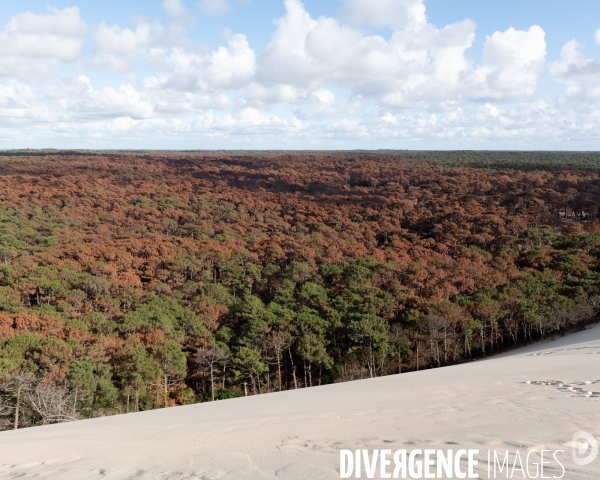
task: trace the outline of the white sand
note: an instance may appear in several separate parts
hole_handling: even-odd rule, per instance
[[[189,479],[339,479],[339,449],[479,448],[526,452],[530,449],[563,449],[567,452],[561,457],[567,469],[566,479],[600,479],[600,458],[588,466],[576,466],[571,459],[571,440],[576,431],[583,430],[600,439],[600,398],[586,396],[587,390],[600,392],[600,383],[577,385],[573,388],[531,383],[552,380],[564,382],[600,382],[600,326],[567,337],[482,361],[446,368],[245,398],[0,433],[0,478],[86,479],[90,478]],[[487,478],[486,464],[479,463],[481,478]],[[560,475],[560,469],[545,474]],[[518,470],[513,478],[523,478]]]

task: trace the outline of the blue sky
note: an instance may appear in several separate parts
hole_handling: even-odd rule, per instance
[[[441,26],[468,18],[474,20],[478,27],[476,46],[482,46],[486,35],[511,28],[525,29],[534,24],[542,26],[547,34],[548,51],[551,58],[557,57],[562,46],[575,37],[588,44],[591,54],[595,49],[593,35],[600,26],[600,2],[593,0],[575,0],[568,2],[561,0],[505,0],[501,2],[489,0],[426,0],[427,14],[433,24]],[[264,50],[273,32],[273,21],[285,13],[283,1],[275,0],[251,0],[244,2],[231,2],[232,12],[222,15],[203,15],[196,1],[181,1],[195,17],[195,21],[189,28],[190,37],[216,48],[223,44],[222,32],[225,28],[247,35],[252,47],[259,51]],[[58,1],[34,0],[22,0],[18,2],[0,2],[0,24],[5,25],[14,14],[24,11],[44,12],[49,5],[60,8],[76,5],[80,7],[82,17],[91,24],[99,24],[102,20],[110,24],[129,25],[131,18],[138,16],[168,20],[168,16],[162,6],[162,0],[138,0],[118,1],[114,0],[92,1],[62,0]],[[343,6],[342,0],[309,0],[303,2],[309,12],[315,17],[323,15],[334,16]],[[481,49],[474,49],[473,53],[481,57]]]
[[[270,0],[38,1],[0,3],[0,148],[47,147],[66,148],[253,149],[304,148],[533,149],[598,150],[600,141],[600,2],[587,0],[574,1],[402,0]]]

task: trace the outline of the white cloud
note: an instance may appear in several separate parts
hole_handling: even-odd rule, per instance
[[[298,88],[288,85],[281,85],[274,87],[266,87],[257,83],[253,83],[246,87],[240,90],[240,97],[242,105],[248,105],[259,108],[269,108],[270,105],[277,103],[283,103],[292,106],[298,107],[303,106],[308,107],[307,111],[294,110],[295,114],[304,118],[321,118],[332,117],[342,113],[347,114],[355,111],[355,102],[348,102],[346,99],[338,100],[334,92],[327,89],[318,89],[314,91]]]
[[[62,120],[99,119],[107,119],[122,117],[137,119],[149,118],[153,117],[154,106],[149,94],[145,91],[130,83],[122,84],[117,88],[107,87],[95,89],[87,76],[81,75],[73,79],[64,79],[48,90],[48,96],[57,100],[59,106],[58,113]]]
[[[436,104],[438,108],[447,108],[464,98],[510,101],[533,95],[536,91],[538,79],[544,68],[545,48],[544,31],[535,25],[527,31],[510,30],[495,33],[486,39],[483,64],[475,69],[464,54],[471,46],[475,37],[475,24],[468,19],[439,29],[426,22],[424,14],[414,15],[404,22],[406,28],[394,30],[389,41],[378,35],[367,35],[354,27],[342,24],[337,19],[325,17],[312,18],[300,0],[285,0],[286,14],[277,20],[277,27],[264,55],[260,58],[257,79],[266,86],[281,84],[312,90],[321,88],[329,82],[351,90],[354,94],[370,97],[387,105],[399,107],[427,107]],[[417,10],[422,2],[403,1],[396,4],[408,11]],[[346,8],[368,8],[372,3],[356,0],[347,2]],[[376,3],[373,12],[384,11],[388,3]]]
[[[193,24],[195,20],[193,16],[188,12],[183,3],[182,0],[163,0],[163,8],[171,18],[170,34],[175,37],[179,34],[185,34],[185,26]]]
[[[596,31],[594,36],[597,43],[598,44],[600,45],[600,29],[596,30]]]
[[[565,85],[561,99],[551,106],[537,97],[538,82],[546,68],[546,34],[538,25],[522,31],[513,28],[500,32],[487,32],[481,62],[469,60],[476,29],[475,23],[467,19],[440,28],[428,22],[423,0],[345,0],[338,17],[313,17],[299,0],[285,0],[285,14],[277,20],[269,45],[263,53],[254,50],[243,33],[226,34],[226,43],[213,49],[192,41],[184,27],[191,18],[182,0],[162,0],[163,10],[170,16],[167,26],[143,19],[128,28],[103,22],[90,32],[76,7],[15,15],[0,33],[0,139],[56,139],[74,147],[96,141],[109,148],[135,141],[145,146],[173,140],[172,147],[189,148],[200,138],[205,146],[273,147],[358,148],[362,146],[381,147],[529,147],[554,141],[566,148],[600,141],[600,58],[587,58],[577,40],[564,45],[560,58],[548,66],[553,79]],[[206,15],[227,14],[234,2],[205,0],[198,4]],[[101,76],[88,74],[89,67],[107,67],[122,74],[117,86],[105,84]],[[390,28],[377,36],[370,28]],[[78,73],[62,65],[74,62]],[[144,71],[134,68],[143,63]]]
[[[198,4],[202,12],[206,15],[214,15],[216,16],[225,14],[231,12],[231,6],[227,0],[200,0]]]
[[[483,63],[474,74],[473,82],[476,87],[473,97],[500,100],[515,100],[532,96],[536,91],[539,78],[544,69],[546,52],[545,32],[540,26],[531,26],[528,31],[520,31],[510,28],[504,32],[496,32],[485,39]]]
[[[571,40],[562,47],[559,59],[549,65],[549,70],[554,78],[567,85],[560,100],[563,102],[574,101],[584,101],[590,99],[600,99],[600,58],[586,58],[582,50],[583,46],[576,40]]]
[[[12,17],[0,35],[0,75],[14,76],[19,78],[37,80],[49,73],[58,61],[67,63],[76,61],[82,53],[83,45],[83,35],[86,30],[86,25],[80,16],[78,7],[71,7],[60,10],[49,7],[47,14],[37,14],[30,12],[20,13]]]
[[[5,107],[2,87],[0,87],[0,113],[5,120],[0,127],[0,138],[7,140],[28,139],[21,145],[31,145],[34,140],[45,144],[112,148],[125,147],[164,148],[168,146],[179,148],[221,148],[225,145],[238,148],[306,148],[308,144],[315,148],[507,148],[551,148],[574,149],[588,148],[600,141],[600,108],[584,111],[553,107],[539,100],[512,107],[502,107],[489,103],[433,114],[422,111],[375,112],[358,116],[343,116],[336,119],[302,118],[290,113],[276,114],[258,107],[246,107],[238,110],[230,108],[222,112],[207,110],[190,115],[169,116],[158,112],[145,110],[145,102],[151,92],[137,93],[140,87],[124,86],[118,89],[90,89],[84,85],[83,91],[92,96],[80,105],[67,105],[63,99],[50,111],[25,105],[18,108]],[[5,96],[21,95],[16,91]],[[31,122],[34,114],[41,117]],[[10,124],[5,122],[10,115]]]
[[[552,75],[560,80],[569,81],[584,77],[597,75],[600,71],[598,63],[591,59],[585,58],[582,50],[582,46],[577,40],[573,39],[565,44],[562,48],[559,59],[549,65],[549,69]]]
[[[217,93],[194,93],[169,89],[164,80],[154,77],[149,77],[139,84],[130,82],[121,84],[117,88],[107,87],[96,89],[89,78],[83,74],[73,79],[63,78],[47,90],[45,97],[55,105],[54,110],[61,120],[81,120],[100,119],[108,121],[113,118],[125,117],[139,120],[144,119],[177,118],[178,116],[195,115],[210,109],[231,109],[234,105],[225,94]]]
[[[325,104],[333,104],[335,101],[335,95],[332,91],[325,89],[321,89],[323,90],[319,90],[314,93],[315,97],[321,102]]]
[[[181,1],[182,0],[163,0],[163,6],[164,10],[169,14],[173,16],[178,16],[185,15],[186,11],[185,7]]]
[[[290,85],[280,85],[275,87],[269,88],[257,83],[252,83],[240,90],[240,96],[244,102],[256,106],[264,107],[270,104],[278,103],[297,104],[306,103],[309,95],[308,91],[294,87]]]
[[[214,51],[190,51],[179,48],[175,48],[169,51],[159,50],[153,52],[153,61],[161,65],[161,68],[169,72],[164,85],[170,88],[182,91],[196,92],[201,91],[240,88],[249,83],[254,75],[255,67],[255,54],[244,35],[237,34],[230,36],[227,47],[222,46]]]
[[[248,82],[254,74],[255,68],[255,54],[249,45],[245,35],[237,34],[230,37],[227,48],[222,46],[211,54],[210,65],[208,75],[208,81],[214,88],[239,88]]]
[[[115,25],[109,27],[105,22],[101,22],[94,35],[97,47],[97,51],[90,63],[94,67],[104,66],[116,71],[126,71],[130,70],[136,61],[143,59],[143,53],[162,32],[163,30],[160,24],[156,23],[152,23],[142,22],[133,30]]]
[[[341,12],[342,17],[350,22],[360,25],[379,27],[406,28],[418,28],[426,24],[426,10],[423,0],[344,0],[345,4]]]
[[[406,107],[433,104],[437,104],[442,108],[446,108],[459,100],[463,95],[467,97],[473,92],[465,91],[465,85],[472,74],[472,66],[465,56],[466,49],[470,48],[475,37],[475,24],[468,19],[439,29],[430,24],[423,27],[419,32],[395,31],[390,41],[391,53],[381,62],[389,68],[393,66],[395,70],[389,70],[379,82],[385,90],[381,91],[383,103],[391,106]],[[385,85],[380,82],[386,80]],[[375,69],[372,76],[376,75]]]
[[[11,18],[4,31],[8,33],[38,35],[53,35],[63,38],[77,37],[86,31],[86,25],[80,16],[80,12],[78,7],[69,7],[61,10],[49,7],[47,14],[36,14],[30,11],[18,14]]]
[[[25,112],[31,108],[31,105],[35,103],[36,97],[30,87],[14,80],[12,80],[7,82],[0,84],[0,108],[5,115],[7,111],[12,111],[12,115],[18,114],[20,116],[24,115]]]

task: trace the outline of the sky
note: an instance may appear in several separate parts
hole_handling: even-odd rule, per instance
[[[159,149],[413,149],[600,150],[600,3],[596,0],[502,0],[122,0],[25,0],[0,3],[0,149],[27,148]]]

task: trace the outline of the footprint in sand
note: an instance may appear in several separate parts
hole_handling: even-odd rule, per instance
[[[571,396],[586,398],[600,398],[600,389],[592,388],[591,385],[600,385],[600,380],[592,381],[593,380],[582,382],[567,382],[556,380],[549,380],[543,381],[527,381],[524,383],[530,385],[549,386],[553,386],[560,391],[573,394]]]
[[[531,356],[541,356],[561,352],[580,350],[593,350],[585,353],[588,354],[600,354],[600,349],[597,347],[574,347],[572,348],[562,348],[551,351],[547,351],[536,353],[532,353],[528,355]]]

